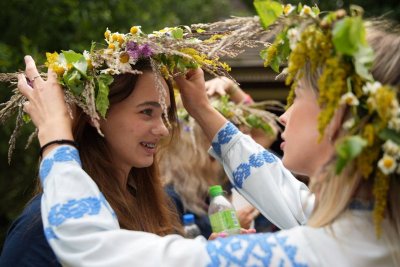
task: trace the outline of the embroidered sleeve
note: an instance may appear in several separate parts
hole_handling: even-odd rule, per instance
[[[297,180],[283,165],[280,159],[272,153],[260,146],[248,136],[241,133],[232,123],[229,122],[222,127],[213,140],[210,153],[223,164],[225,170],[231,182],[243,196],[266,216],[269,220],[282,229],[290,228],[301,224],[305,224],[310,213],[314,205],[314,197],[305,185]]]
[[[234,266],[269,266],[292,267],[307,267],[303,253],[304,249],[304,246],[292,242],[288,242],[288,238],[281,234],[274,234],[268,233],[266,234],[244,235],[239,235],[226,238],[221,238],[208,243],[207,248],[208,253],[211,259],[211,263],[207,267]]]
[[[41,210],[45,236],[61,263],[67,266],[196,266],[206,266],[209,261],[205,239],[201,237],[195,240],[186,240],[177,235],[162,237],[149,233],[136,231],[121,230],[114,212],[91,178],[82,170],[78,151],[70,146],[60,146],[47,155],[43,160],[40,167],[40,175],[44,190],[41,202]]]

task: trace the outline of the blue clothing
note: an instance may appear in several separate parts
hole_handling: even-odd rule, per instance
[[[168,195],[173,201],[176,207],[179,216],[183,224],[183,215],[187,213],[192,213],[195,217],[195,222],[198,226],[200,229],[202,237],[203,236],[207,239],[208,239],[212,232],[211,225],[207,214],[202,216],[197,216],[194,212],[189,210],[185,208],[181,199],[181,198],[175,190],[173,186],[170,184],[165,187],[165,191]]]
[[[0,267],[17,266],[30,266],[34,267],[61,266],[56,257],[45,238],[41,216],[41,194],[34,197],[28,204],[22,213],[12,224],[8,231],[4,244],[0,259]]]

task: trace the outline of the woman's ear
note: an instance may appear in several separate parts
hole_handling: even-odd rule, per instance
[[[348,110],[348,106],[342,105],[336,111],[333,117],[326,130],[326,133],[330,142],[334,143],[339,136],[340,130],[341,132],[342,125],[345,119]]]

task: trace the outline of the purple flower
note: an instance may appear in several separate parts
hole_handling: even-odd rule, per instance
[[[134,51],[138,49],[138,45],[137,43],[133,41],[129,41],[126,45],[127,51]]]
[[[151,48],[148,44],[143,44],[145,45],[141,45],[140,48],[141,56],[144,57],[148,57],[152,56],[153,52]]]
[[[140,56],[140,49],[137,43],[133,41],[129,41],[126,46],[127,52],[129,55],[129,57],[135,60],[139,58]]]
[[[153,53],[153,52],[149,44],[137,45],[139,44],[133,41],[129,41],[126,46],[127,52],[131,58],[135,60],[141,57],[151,57]]]

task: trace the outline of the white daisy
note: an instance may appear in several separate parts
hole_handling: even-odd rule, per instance
[[[359,105],[359,101],[355,95],[351,92],[349,92],[343,95],[342,96],[339,103],[341,104],[345,104],[351,106],[355,106]]]
[[[390,174],[394,172],[397,166],[396,159],[391,156],[387,154],[383,154],[385,155],[379,160],[378,165],[378,166],[382,172],[386,175]]]

